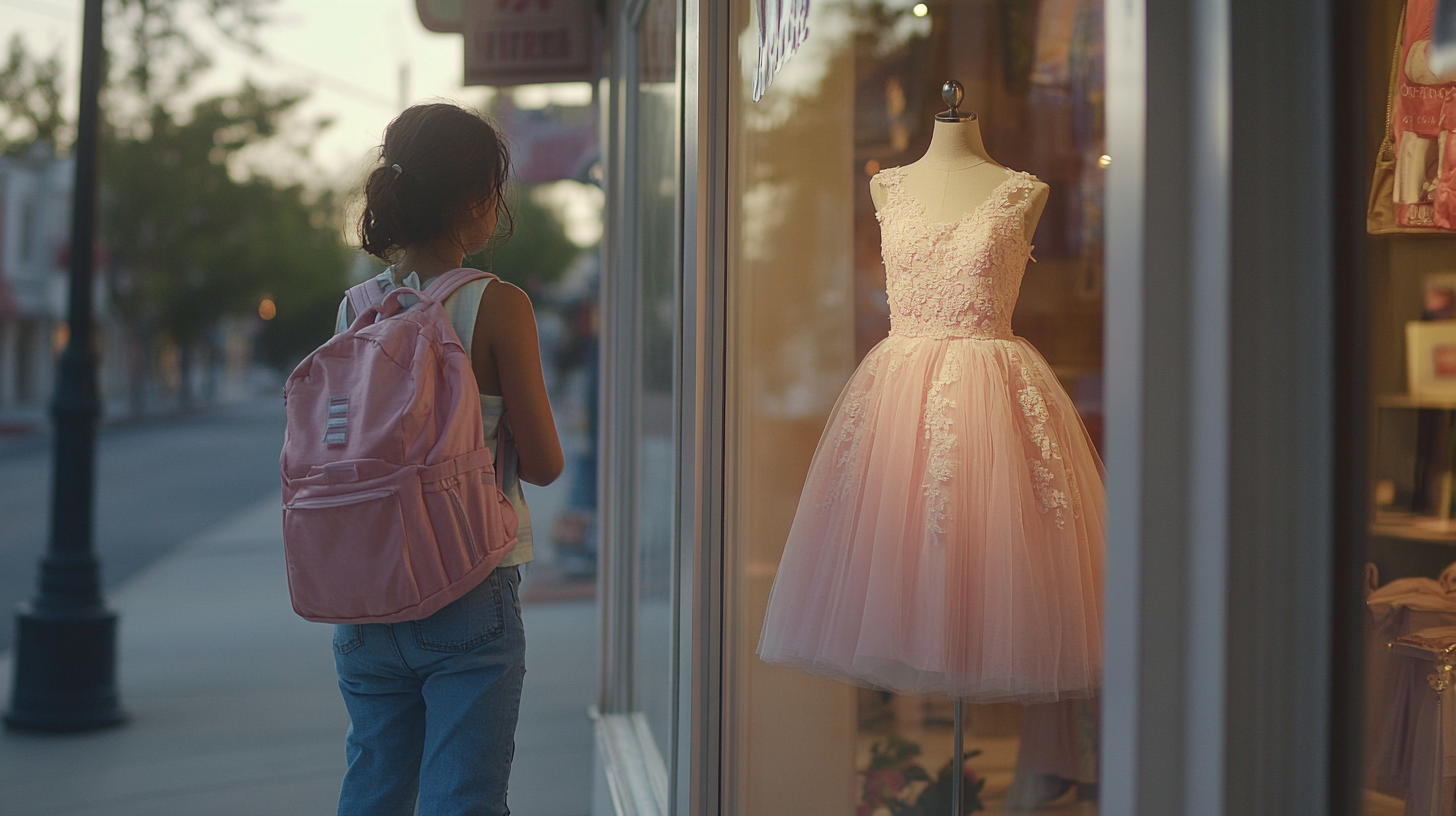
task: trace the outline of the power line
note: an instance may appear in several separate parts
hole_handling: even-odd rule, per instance
[[[77,9],[73,7],[68,9],[60,5],[42,0],[0,0],[0,4],[30,12],[68,21],[76,20]]]
[[[265,51],[261,54],[249,50],[237,43],[230,40],[226,40],[247,57],[266,64],[272,62],[290,70],[307,75],[309,79],[330,90],[393,111],[399,110],[397,104],[387,96],[311,66],[288,59],[270,51]]]

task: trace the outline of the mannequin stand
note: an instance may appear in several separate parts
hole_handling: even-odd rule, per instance
[[[953,742],[954,758],[952,763],[951,800],[951,816],[962,816],[963,812],[962,804],[964,775],[963,766],[964,757],[963,744],[963,701],[958,698],[954,702],[954,735]]]

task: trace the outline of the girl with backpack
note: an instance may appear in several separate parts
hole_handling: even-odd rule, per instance
[[[530,522],[519,481],[548,486],[562,472],[563,458],[544,384],[532,303],[522,289],[485,275],[459,285],[463,260],[509,230],[510,214],[504,201],[510,157],[503,138],[482,115],[448,103],[411,106],[387,127],[378,165],[368,176],[359,233],[364,251],[393,263],[384,273],[351,291],[339,309],[338,332],[358,331],[356,317],[398,288],[433,294],[436,280],[451,292],[439,302],[474,375],[486,444],[495,460],[495,481],[517,520],[516,543],[478,585],[423,618],[337,625],[333,641],[339,683],[351,721],[346,744],[347,766],[337,811],[343,816],[471,815],[509,814],[506,798],[525,663],[525,643],[518,592],[519,566],[532,558]],[[420,300],[402,293],[394,298],[406,309]],[[355,409],[345,403],[341,430]]]

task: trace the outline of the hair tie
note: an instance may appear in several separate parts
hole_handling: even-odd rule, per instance
[[[402,167],[396,163],[391,165],[391,168],[395,171],[397,175],[402,175],[403,171]]]

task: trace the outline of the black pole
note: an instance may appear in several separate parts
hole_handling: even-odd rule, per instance
[[[99,129],[99,96],[103,58],[102,28],[103,0],[85,0],[79,111],[76,143],[69,280],[69,342],[60,359],[57,384],[51,409],[55,425],[53,494],[49,549],[40,564],[38,596],[17,611],[15,670],[10,706],[3,720],[13,729],[54,732],[85,731],[123,723],[115,682],[117,616],[104,605],[100,589],[99,564],[93,552],[93,527],[95,439],[100,407],[92,332],[92,294]]]

